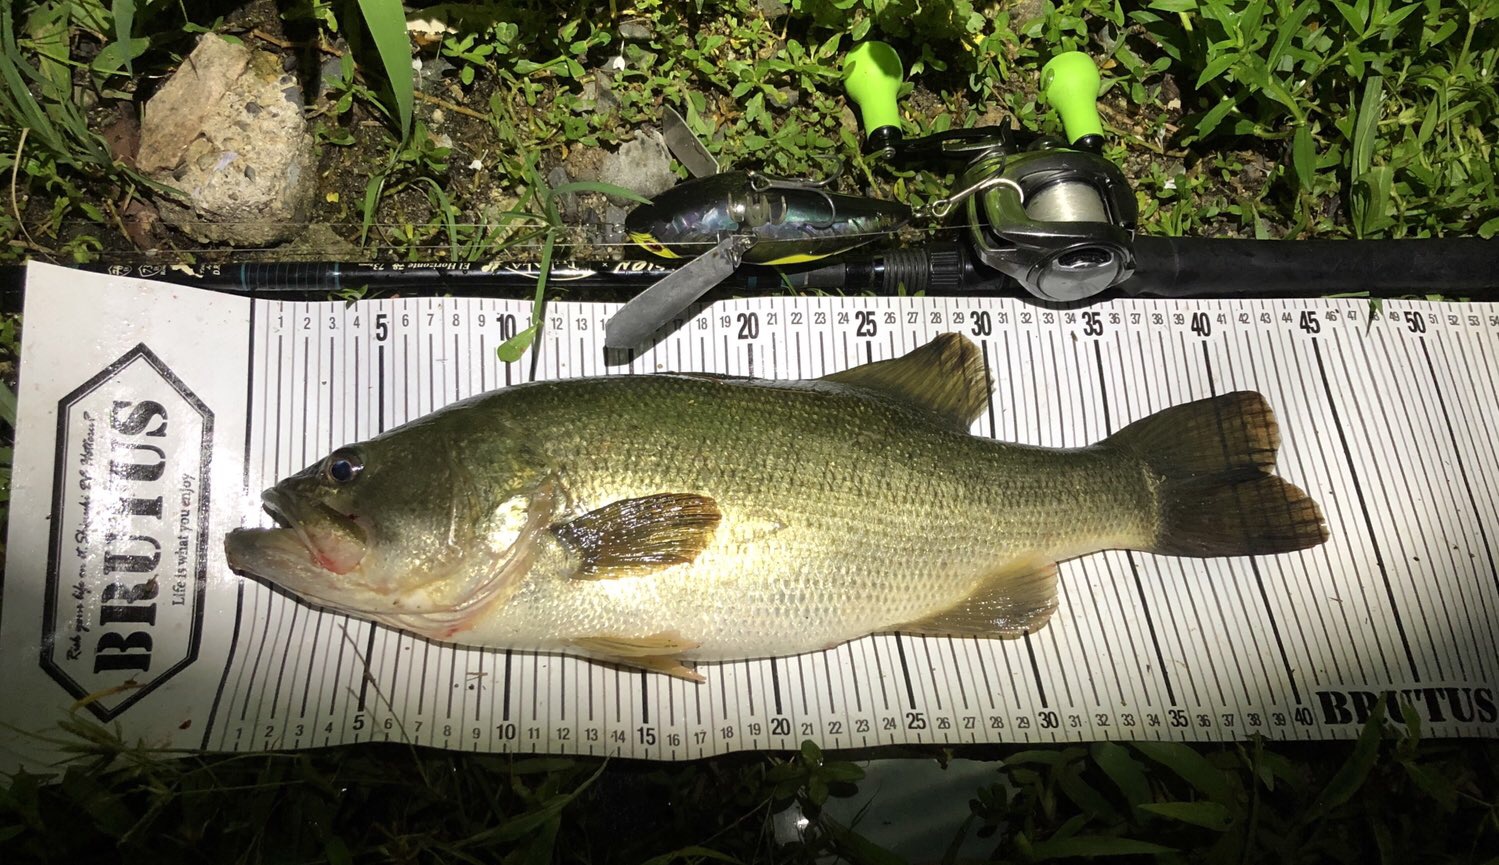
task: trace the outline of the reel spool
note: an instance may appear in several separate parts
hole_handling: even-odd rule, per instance
[[[1115,164],[1089,151],[1051,148],[985,158],[971,166],[968,173],[977,177],[988,171],[993,180],[981,194],[968,200],[968,223],[979,260],[1017,281],[1031,293],[1045,301],[1064,302],[1083,300],[1127,280],[1134,272],[1133,238],[1138,212],[1129,184]]]

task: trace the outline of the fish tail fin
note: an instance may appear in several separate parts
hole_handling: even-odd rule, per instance
[[[1303,490],[1274,474],[1279,434],[1273,411],[1262,395],[1252,392],[1236,392],[1171,407],[1129,425],[1104,442],[1135,456],[1148,466],[1157,505],[1156,534],[1147,551],[1168,555],[1205,557],[1274,554],[1315,547],[1329,538],[1319,506]]]

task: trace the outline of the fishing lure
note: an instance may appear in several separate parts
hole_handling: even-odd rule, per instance
[[[752,171],[732,171],[702,177],[679,184],[628,213],[624,225],[632,240],[657,256],[693,259],[628,302],[606,325],[606,348],[632,349],[646,342],[661,326],[735,271],[742,264],[789,265],[825,258],[889,235],[909,223],[914,213],[906,205],[896,202],[830,192],[825,188],[830,179],[813,183],[782,180]]]
[[[744,236],[753,241],[741,258],[744,263],[775,265],[802,263],[840,253],[898,230],[910,222],[913,212],[902,203],[826,191],[825,184],[778,180],[757,172],[732,171],[686,181],[658,195],[651,204],[641,205],[628,214],[624,223],[630,238],[652,253],[669,258],[695,258],[732,234]]]

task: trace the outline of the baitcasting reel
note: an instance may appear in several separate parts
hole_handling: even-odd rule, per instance
[[[1013,278],[1033,294],[1045,300],[1064,302],[1081,300],[1103,292],[1130,277],[1134,270],[1132,238],[1137,216],[1136,204],[1121,171],[1112,163],[1095,153],[1058,148],[984,157],[968,171],[993,179],[984,192],[967,199],[969,233],[976,255],[985,264]]]
[[[1091,59],[1077,51],[1059,55],[1043,68],[1041,93],[1060,112],[1071,145],[1044,136],[1021,146],[1012,130],[997,126],[950,131],[913,139],[904,139],[894,97],[903,73],[898,56],[884,43],[868,42],[851,51],[844,72],[849,95],[859,104],[867,132],[865,150],[901,165],[942,161],[964,163],[953,194],[916,210],[915,217],[941,219],[964,203],[972,248],[982,263],[1008,276],[1040,299],[1063,302],[1085,299],[1126,281],[1135,271],[1133,240],[1138,214],[1132,190],[1121,169],[1099,154],[1104,139],[1094,103],[1100,79]]]

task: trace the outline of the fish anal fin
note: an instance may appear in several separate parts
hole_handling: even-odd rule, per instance
[[[644,575],[672,566],[692,562],[711,540],[722,516],[714,499],[699,495],[684,493],[663,493],[614,502],[552,527],[553,533],[578,555],[581,561],[575,577],[586,579],[602,579]]]
[[[700,684],[706,681],[703,676],[684,664],[679,654],[698,647],[698,643],[684,639],[677,634],[667,632],[638,638],[607,635],[574,639],[573,644],[591,655],[619,664],[643,669]]]
[[[1028,558],[1007,563],[988,574],[971,594],[955,605],[919,620],[902,625],[892,630],[923,636],[970,636],[988,638],[1016,638],[1035,631],[1047,623],[1057,604],[1056,588],[1058,575],[1056,562]]]
[[[825,376],[821,380],[856,386],[890,395],[944,417],[961,430],[967,431],[986,406],[991,386],[981,352],[973,342],[957,332],[940,335],[925,345],[897,358],[870,363]]]

